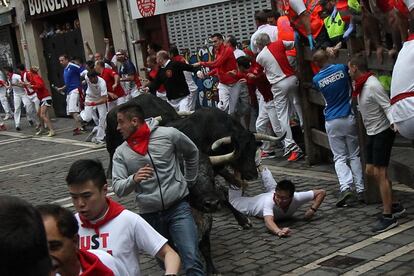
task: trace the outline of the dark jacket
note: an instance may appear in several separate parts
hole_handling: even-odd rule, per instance
[[[190,93],[183,71],[188,71],[196,73],[197,69],[191,65],[185,63],[179,62],[175,62],[170,60],[166,67],[160,68],[156,77],[148,86],[151,93],[155,93],[158,88],[163,84],[164,84],[167,96],[169,100],[177,99],[186,96]]]

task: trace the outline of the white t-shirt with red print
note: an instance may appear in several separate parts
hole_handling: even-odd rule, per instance
[[[90,250],[91,249],[98,249],[106,251],[122,263],[130,275],[141,275],[140,272],[139,252],[142,251],[154,257],[166,242],[168,241],[155,230],[140,216],[128,210],[123,210],[120,214],[99,228],[99,234],[96,234],[94,229],[82,227],[78,212],[75,216],[79,223],[79,243],[80,249]]]

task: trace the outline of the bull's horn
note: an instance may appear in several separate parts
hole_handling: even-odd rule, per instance
[[[258,140],[276,142],[284,139],[286,135],[286,133],[281,137],[277,137],[260,133],[255,133],[255,139]]]
[[[213,165],[220,165],[228,163],[234,160],[235,158],[235,151],[232,152],[227,154],[214,156],[209,156],[210,161],[212,164]]]
[[[163,121],[162,120],[162,116],[156,116],[158,117],[154,117],[154,121],[155,120],[159,122]]]
[[[194,113],[194,111],[179,111],[176,113],[180,116],[188,116]]]
[[[217,140],[212,144],[211,149],[214,151],[218,149],[221,145],[226,144],[230,144],[231,142],[231,136],[226,136],[228,137],[224,137]]]

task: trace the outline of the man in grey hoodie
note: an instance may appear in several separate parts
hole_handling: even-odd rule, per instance
[[[126,141],[116,149],[113,159],[112,178],[114,192],[120,197],[125,196],[135,191],[138,208],[138,213],[162,235],[170,240],[171,244],[176,248],[181,257],[186,275],[204,275],[203,266],[199,256],[197,230],[187,199],[189,191],[187,187],[195,182],[198,171],[198,150],[195,144],[186,136],[175,128],[169,127],[158,127],[156,121],[152,119],[147,122],[144,119],[144,114],[141,108],[135,104],[125,104],[119,108],[117,115],[118,129]],[[180,158],[184,165],[184,176],[180,169]]]

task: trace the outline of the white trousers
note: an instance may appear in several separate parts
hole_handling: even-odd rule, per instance
[[[298,81],[296,76],[290,76],[272,85],[271,90],[273,94],[276,110],[282,132],[287,134],[284,140],[284,144],[285,148],[287,148],[294,144],[296,144],[293,138],[292,132],[290,126],[290,111],[291,107],[290,100],[290,94],[295,93],[298,89]]]
[[[6,114],[11,114],[11,109],[8,100],[6,96],[6,89],[4,88],[0,88],[0,101],[3,108]]]
[[[35,93],[31,95],[27,95],[30,101],[30,107],[26,108],[27,115],[28,119],[38,124],[39,122],[37,114],[40,108],[40,101]],[[30,112],[28,110],[29,108]]]
[[[106,104],[100,104],[102,105],[92,106],[85,106],[85,108],[80,114],[81,117],[83,121],[90,122],[93,118],[93,113],[99,112],[98,113],[98,124],[94,129],[93,131],[96,131],[96,136],[95,136],[97,140],[103,141],[105,137],[106,119],[107,112],[108,112]]]
[[[30,120],[35,116],[35,112],[36,112],[32,103],[28,97],[27,94],[23,93],[13,93],[14,105],[14,115],[15,127],[20,127],[21,111],[22,103],[26,110],[27,118],[29,120]]]
[[[235,113],[238,102],[240,91],[240,83],[236,83],[231,85],[228,85],[220,83],[218,84],[219,102],[217,106],[220,110],[224,111],[231,115]]]
[[[109,102],[108,101],[107,107],[108,105],[108,112],[115,107],[122,104],[126,102],[126,96],[122,96],[124,97],[120,97],[117,99],[113,101]]]
[[[180,111],[190,111],[190,107],[188,95],[181,98],[171,100],[167,100],[167,101],[177,112]]]
[[[403,121],[397,122],[395,124],[400,134],[404,137],[411,140],[414,140],[414,117],[408,119]]]
[[[188,97],[188,107],[189,111],[195,111],[196,102],[198,91],[199,90],[192,90],[194,91],[190,91],[190,94],[186,97]],[[158,97],[158,94],[157,95]]]
[[[246,215],[255,216],[259,213],[263,213],[261,202],[263,198],[262,197],[263,193],[252,197],[243,197],[241,189],[236,190],[230,189],[228,191],[229,201],[235,209],[236,209],[240,212]],[[262,181],[266,193],[274,191],[277,184],[270,171],[265,167],[261,173]]]
[[[302,109],[300,103],[299,97],[299,93],[298,89],[294,89],[296,90],[292,90],[289,94],[289,98],[291,103],[291,116],[296,114],[299,120],[300,126],[303,127],[303,114]]]
[[[360,152],[358,138],[357,126],[355,118],[352,114],[347,117],[342,118],[326,121],[325,125],[331,150],[334,156],[335,168],[340,186],[340,192],[350,188],[353,182],[358,193],[364,191],[363,176],[362,167],[359,154]],[[350,168],[348,165],[349,162]]]
[[[264,101],[264,97],[259,93],[258,97],[259,103],[258,102],[259,107],[259,111],[258,116],[256,122],[256,129],[257,133],[268,134],[269,121],[274,133],[278,136],[282,136],[284,133],[281,128],[278,118],[274,100],[266,102]],[[262,149],[265,151],[270,151],[270,142],[264,140]]]
[[[167,101],[168,100],[166,94],[166,92],[164,92],[162,93],[157,91],[156,94],[156,96],[162,99],[163,100]]]

